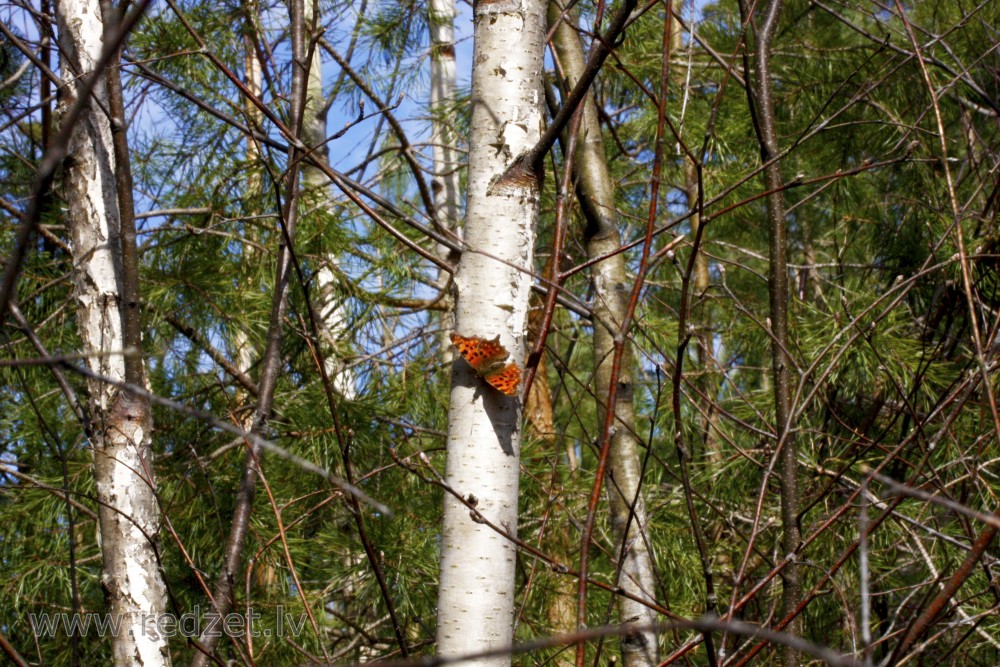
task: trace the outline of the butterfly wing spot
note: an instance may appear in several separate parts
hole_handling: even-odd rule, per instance
[[[516,395],[520,381],[521,370],[516,363],[503,363],[509,357],[509,353],[499,341],[499,335],[492,339],[487,339],[477,336],[465,337],[453,332],[450,336],[451,341],[461,355],[477,374],[498,390],[509,396]]]
[[[511,362],[505,366],[484,376],[484,379],[492,386],[506,395],[511,396],[516,394],[519,387],[521,375],[521,370],[516,363]]]
[[[465,360],[480,374],[488,372],[498,364],[508,358],[509,353],[499,342],[499,336],[489,340],[476,336],[466,337],[453,333],[450,336],[452,342]]]

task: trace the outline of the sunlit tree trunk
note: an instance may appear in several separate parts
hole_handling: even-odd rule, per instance
[[[156,631],[156,619],[165,612],[166,593],[157,551],[160,519],[153,476],[152,419],[148,399],[97,378],[88,378],[88,400],[91,429],[89,436],[93,454],[103,565],[102,582],[111,615],[122,625],[111,639],[115,666],[165,666],[171,664],[167,639]],[[136,258],[133,226],[124,230],[121,217],[132,213],[120,210],[118,177],[128,164],[117,164],[110,117],[119,123],[118,131],[124,132],[120,100],[113,106],[103,73],[73,131],[65,170],[64,196],[73,252],[74,284],[78,326],[88,368],[94,373],[117,382],[145,385],[145,376],[138,348],[139,335]],[[57,3],[56,13],[65,80],[75,82],[65,88],[61,100],[64,110],[78,102],[76,91],[93,73],[104,46],[105,20],[99,3],[94,0],[67,0]],[[127,158],[127,145],[123,142],[118,151]],[[116,95],[120,95],[120,83],[112,81]],[[110,77],[120,76],[113,68]]]
[[[472,115],[465,246],[457,276],[456,329],[462,336],[498,337],[510,353],[510,360],[523,364],[525,330],[531,282],[532,251],[539,204],[539,183],[533,178],[501,178],[514,161],[540,137],[545,6],[540,0],[519,2],[476,3],[472,90]],[[446,480],[451,489],[469,502],[495,529],[473,519],[467,506],[449,494],[445,494],[437,632],[438,652],[444,657],[510,646],[511,640],[516,549],[499,531],[517,533],[520,399],[504,396],[478,378],[464,359],[457,358],[453,364],[448,431]],[[499,656],[462,664],[509,665],[510,656]]]
[[[456,70],[454,36],[454,19],[456,14],[453,0],[431,0],[428,4],[428,16],[431,45],[431,75],[430,88],[431,139],[433,159],[433,178],[432,189],[438,225],[453,231],[458,231],[461,206],[459,163],[457,152],[458,139],[454,126],[454,104],[456,84]],[[454,325],[454,311],[447,310],[440,315],[442,348],[448,350],[447,335]],[[443,259],[453,263],[459,259],[448,247],[438,244],[436,254]],[[447,289],[450,277],[447,272],[439,269],[436,282],[439,289]]]
[[[327,347],[323,356],[326,372],[338,393],[349,399],[356,396],[354,373],[343,365],[346,333],[342,303],[342,294],[337,277],[338,261],[334,255],[327,253],[323,266],[316,272],[313,302],[319,316],[319,331]],[[307,33],[307,50],[312,50],[306,82],[307,87],[303,125],[303,134],[306,145],[313,148],[312,157],[324,163],[328,162],[327,125],[326,118],[328,107],[323,89],[322,66],[322,53],[318,46],[321,22],[318,12],[318,0],[304,0],[304,20]],[[302,171],[304,213],[316,208],[322,213],[333,216],[334,203],[330,193],[330,178],[318,167],[305,161]]]
[[[244,84],[251,94],[259,98],[262,92],[262,70],[254,43],[254,35],[257,34],[258,6],[256,0],[248,0],[244,4],[245,23],[243,39],[244,51]],[[259,164],[260,154],[258,142],[254,137],[248,136],[246,141],[248,170],[247,186],[244,197],[248,205],[247,215],[258,214],[252,208],[254,199],[262,186],[262,170]],[[257,353],[245,330],[241,327],[245,323],[238,321],[233,323],[231,341],[237,368],[246,375],[250,375]],[[244,99],[244,112],[252,127],[259,127],[263,116],[257,107],[249,100]],[[243,247],[244,263],[250,265],[260,257],[252,244],[246,243]],[[248,430],[252,427],[252,412],[246,412],[241,425]],[[253,400],[248,393],[240,391],[241,403]]]
[[[575,167],[577,193],[587,224],[585,232],[588,258],[607,257],[593,266],[594,318],[595,394],[598,402],[598,423],[604,423],[607,410],[615,411],[615,423],[612,431],[606,488],[616,545],[615,556],[622,555],[620,585],[624,591],[641,599],[655,600],[655,576],[646,536],[647,515],[641,488],[642,459],[636,432],[632,387],[633,358],[626,345],[618,378],[612,377],[615,337],[622,334],[620,327],[625,317],[629,287],[625,266],[625,254],[620,251],[620,234],[614,198],[614,185],[608,168],[596,105],[591,95],[583,103]],[[564,12],[556,1],[549,6],[549,24],[559,23],[552,40],[569,87],[573,87],[583,74],[585,63],[582,44],[576,29],[575,12]],[[656,633],[647,631],[630,634],[622,639],[623,665],[634,667],[657,664],[658,644]],[[646,625],[656,622],[656,615],[649,607],[621,595],[617,601],[620,620]],[[606,404],[614,380],[619,386],[614,406]]]
[[[434,201],[440,224],[453,230],[459,222],[460,210],[459,160],[457,154],[457,136],[454,126],[454,104],[456,84],[456,70],[454,36],[454,20],[456,13],[453,0],[430,0],[428,7],[431,48],[431,81],[430,108],[432,120],[431,140],[433,153]]]

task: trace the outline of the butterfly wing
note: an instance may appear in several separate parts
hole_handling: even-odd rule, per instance
[[[512,362],[505,365],[503,362],[509,357],[509,352],[499,343],[499,336],[489,340],[477,336],[465,337],[453,332],[450,336],[451,341],[461,355],[476,372],[481,377],[494,388],[508,396],[513,396],[517,394],[519,388],[521,376],[521,370],[517,364]]]
[[[451,341],[462,356],[477,373],[481,375],[489,372],[509,357],[509,353],[499,342],[499,336],[489,340],[477,336],[465,337],[453,332],[450,336]]]
[[[521,370],[516,363],[512,362],[483,376],[484,379],[492,386],[507,396],[513,396],[517,394],[519,388],[521,376]]]

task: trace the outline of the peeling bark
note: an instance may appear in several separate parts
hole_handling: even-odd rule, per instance
[[[168,641],[156,631],[155,620],[165,612],[166,591],[158,561],[157,546],[160,519],[153,477],[151,439],[152,425],[150,404],[113,385],[91,377],[88,381],[88,401],[92,422],[90,441],[93,452],[103,567],[101,579],[111,616],[121,621],[121,630],[112,639],[114,665],[170,666]],[[90,101],[73,131],[65,167],[63,193],[73,252],[74,286],[78,327],[90,371],[118,382],[143,380],[138,350],[125,350],[126,317],[138,318],[138,311],[125,312],[132,304],[126,299],[120,212],[107,83],[100,81],[94,88]],[[104,47],[104,18],[97,0],[68,0],[58,3],[56,13],[65,68],[78,82],[91,73]],[[63,110],[76,103],[76,88],[68,85],[61,100]],[[127,364],[125,354],[135,355]]]

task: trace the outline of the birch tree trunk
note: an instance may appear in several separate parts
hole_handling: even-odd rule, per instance
[[[620,239],[612,179],[608,168],[596,105],[591,94],[583,102],[574,174],[578,198],[587,223],[585,234],[588,258],[608,257],[594,265],[592,276],[594,287],[593,315],[594,319],[595,392],[598,403],[598,423],[603,424],[608,410],[615,411],[615,424],[612,432],[606,489],[617,554],[623,557],[619,584],[628,594],[654,601],[656,580],[645,534],[647,515],[641,488],[641,459],[634,418],[632,371],[633,361],[628,345],[623,353],[616,400],[613,406],[605,404],[611,391],[614,342],[626,315],[629,288],[623,253],[619,252]],[[558,25],[553,36],[553,44],[570,89],[582,77],[585,65],[582,43],[576,30],[575,12],[564,12],[557,1],[549,5],[549,25]],[[658,643],[656,633],[649,631],[629,634],[621,642],[623,664],[627,667],[654,665],[658,662]],[[620,621],[648,625],[657,621],[656,614],[647,606],[620,595],[617,600]]]
[[[430,104],[433,169],[432,191],[438,224],[452,231],[459,230],[460,202],[460,184],[459,163],[457,155],[457,137],[451,119],[456,86],[456,70],[454,36],[454,20],[456,13],[453,0],[428,0],[428,19],[431,47],[430,53],[431,59]],[[454,311],[446,310],[440,316],[442,349],[450,353],[447,334],[454,326]],[[439,243],[435,250],[437,255],[453,264],[458,261],[458,255]],[[449,289],[450,274],[439,268],[436,282],[438,289]]]
[[[257,29],[259,8],[256,0],[245,0],[243,7],[245,25],[243,32],[244,60],[244,84],[249,92],[259,99],[262,93],[262,67],[257,55],[254,43],[254,35],[259,34]],[[245,330],[241,328],[244,322],[234,322],[230,331],[231,345],[233,349],[237,368],[249,378],[257,353]],[[263,184],[258,142],[253,136],[247,136],[246,141],[247,155],[247,184],[244,195],[248,208]],[[251,120],[252,127],[259,127],[263,117],[259,109],[248,99],[244,99],[243,113]],[[242,250],[245,264],[249,265],[260,260],[253,244],[245,243]],[[253,412],[246,412],[242,420],[242,427],[248,430],[252,428]],[[240,403],[245,404],[253,399],[248,392],[239,391]],[[256,215],[259,211],[248,209],[248,214]]]
[[[337,273],[339,263],[336,256],[328,253],[315,277],[316,290],[313,298],[318,312],[320,333],[328,347],[324,357],[325,370],[337,392],[349,401],[356,396],[356,378],[353,371],[345,367],[343,361],[347,331],[341,297],[342,291],[338,289]],[[327,127],[326,115],[328,107],[323,90],[321,50],[317,46],[320,23],[318,0],[304,0],[304,22],[308,37],[307,51],[312,50],[306,82],[306,96],[303,123],[303,137],[306,145],[314,148],[311,156],[325,164],[328,160]],[[314,207],[328,211],[334,206],[330,193],[330,180],[323,170],[305,161],[302,168],[303,202],[311,211]]]
[[[158,558],[159,508],[156,502],[151,443],[152,424],[149,402],[130,392],[95,378],[88,378],[89,436],[93,454],[103,565],[102,582],[111,616],[121,627],[112,637],[114,665],[123,667],[141,664],[146,667],[171,665],[168,642],[156,629],[156,619],[165,612],[166,593]],[[74,261],[74,296],[77,306],[77,320],[87,365],[92,372],[119,382],[144,384],[145,378],[138,349],[124,350],[139,344],[134,232],[123,234],[112,132],[108,86],[102,74],[72,134],[65,168],[64,193]],[[91,76],[104,47],[105,19],[97,0],[63,0],[55,7],[66,80],[76,82],[66,87],[61,101],[64,111],[77,102],[77,86]],[[132,260],[127,274],[125,260]]]
[[[531,282],[532,251],[539,206],[539,183],[533,178],[502,178],[515,159],[534,145],[541,135],[543,50],[546,5],[540,0],[476,2],[472,89],[472,113],[465,246],[457,275],[456,330],[464,336],[498,337],[514,361],[523,367],[525,330]],[[478,651],[508,647],[511,642],[516,551],[512,543],[494,529],[472,519],[468,506],[445,494],[437,636],[439,655],[451,657]],[[504,396],[482,380],[462,358],[453,362],[448,432],[446,482],[499,530],[517,533],[520,398]],[[481,665],[510,665],[509,655],[461,663]]]
[[[460,197],[459,162],[457,156],[457,136],[450,118],[456,87],[456,72],[454,34],[454,20],[456,13],[453,0],[430,0],[428,6],[431,47],[431,83],[430,106],[432,121],[431,141],[432,145],[434,182],[432,186],[434,201],[440,224],[453,230],[458,225],[460,212]]]

